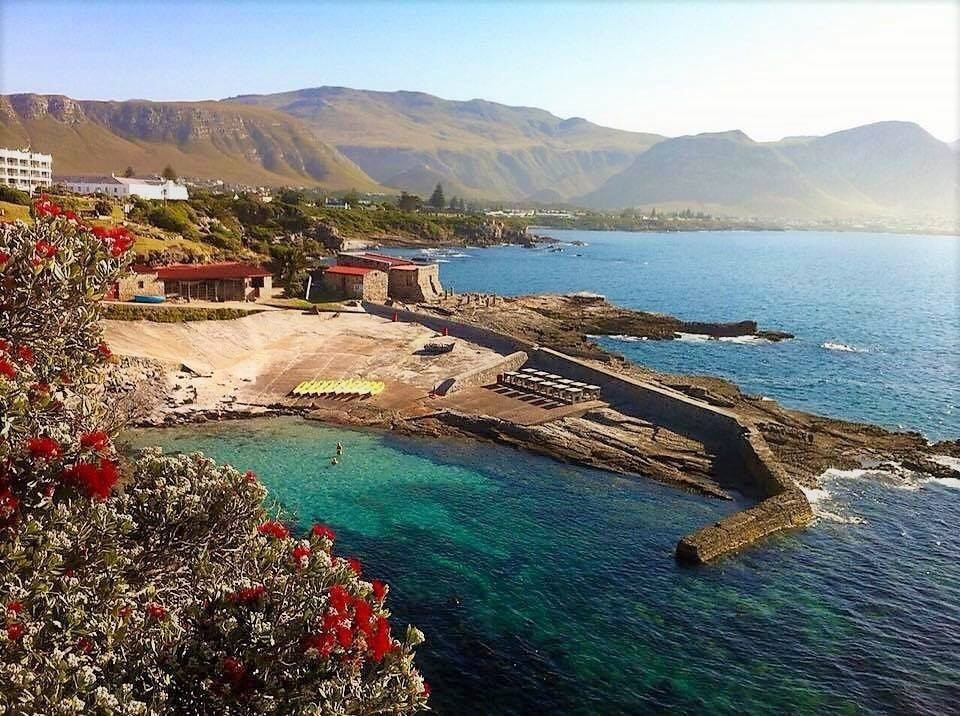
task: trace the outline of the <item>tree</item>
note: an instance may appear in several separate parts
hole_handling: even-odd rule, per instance
[[[161,175],[164,179],[172,181],[176,181],[178,177],[176,172],[171,165],[168,164],[163,170]]]
[[[34,205],[35,222],[0,225],[0,513],[0,713],[411,713],[425,707],[428,689],[413,665],[413,649],[423,638],[415,628],[392,636],[386,607],[387,585],[362,580],[360,563],[333,553],[334,532],[320,523],[302,536],[292,536],[286,515],[268,513],[263,504],[267,492],[254,475],[195,455],[166,456],[156,449],[123,459],[113,445],[116,412],[105,399],[104,379],[120,384],[116,362],[100,333],[100,298],[126,271],[133,237],[123,228],[86,227],[77,216],[43,200]]]
[[[124,171],[122,176],[129,178],[135,176],[135,171],[133,167],[128,165]],[[172,173],[172,167],[171,170]]]
[[[418,196],[413,194],[409,194],[404,191],[401,194],[397,204],[398,208],[402,211],[415,211],[423,205],[422,199]]]
[[[343,200],[348,206],[352,207],[358,205],[360,198],[360,196],[356,189],[352,189],[344,195]]]
[[[441,209],[446,206],[446,202],[441,182],[437,184],[428,201],[428,205],[436,209]]]

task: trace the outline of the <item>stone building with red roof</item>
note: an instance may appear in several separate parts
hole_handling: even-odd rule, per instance
[[[122,280],[109,298],[129,300],[139,295],[146,296],[164,295],[169,299],[197,300],[218,302],[229,301],[253,301],[270,297],[272,290],[272,273],[259,266],[241,262],[222,262],[205,264],[171,264],[155,267],[134,264],[132,275]]]

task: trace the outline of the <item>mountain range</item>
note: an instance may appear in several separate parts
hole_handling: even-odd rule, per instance
[[[601,209],[630,207],[687,208],[728,215],[798,218],[956,217],[959,195],[957,150],[910,122],[879,122],[818,137],[793,137],[774,142],[756,142],[740,131],[672,137],[607,128],[580,118],[562,119],[542,109],[509,106],[483,100],[452,101],[417,92],[376,92],[337,87],[323,87],[266,95],[245,95],[207,102],[83,101],[56,95],[0,95],[0,146],[30,146],[55,155],[55,175],[118,171],[131,164],[139,171],[158,171],[170,163],[182,174],[239,183],[313,185],[332,189],[405,190],[426,196],[441,181],[447,194],[490,201],[566,203]]]

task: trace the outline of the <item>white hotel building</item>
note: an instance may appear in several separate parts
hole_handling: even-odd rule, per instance
[[[0,184],[10,186],[20,190],[32,193],[36,187],[49,187],[52,183],[52,155],[32,152],[27,149],[17,150],[4,148],[0,148]]]
[[[70,190],[79,194],[92,194],[101,193],[109,196],[120,197],[136,196],[144,199],[167,200],[187,200],[189,197],[187,188],[183,185],[170,180],[160,179],[150,179],[119,177],[112,175],[108,177],[74,177],[64,178],[60,181]]]

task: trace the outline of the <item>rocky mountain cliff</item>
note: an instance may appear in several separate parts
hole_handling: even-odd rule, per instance
[[[376,183],[336,149],[318,139],[315,133],[294,118],[268,109],[216,102],[80,101],[57,95],[20,94],[0,96],[0,146],[28,146],[54,155],[54,175],[121,172],[128,164],[140,172],[159,172],[169,163],[181,174],[251,184],[306,184],[342,188],[373,189]]]

